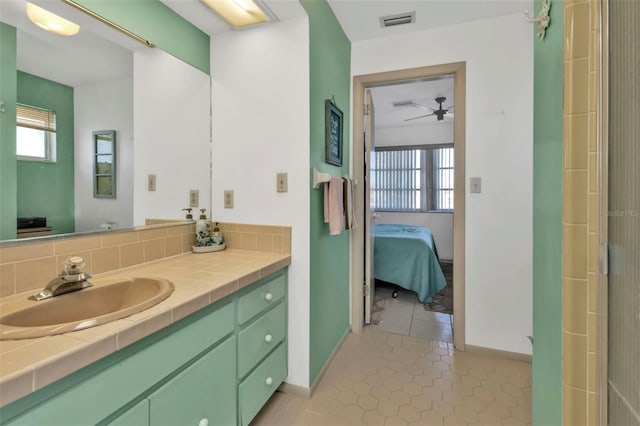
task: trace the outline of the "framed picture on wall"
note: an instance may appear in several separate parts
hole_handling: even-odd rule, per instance
[[[343,113],[332,101],[327,99],[325,102],[325,146],[326,150],[325,157],[325,162],[337,166],[342,166],[343,129]]]

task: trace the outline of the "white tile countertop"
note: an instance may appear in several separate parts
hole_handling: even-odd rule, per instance
[[[148,309],[128,317],[98,326],[64,334],[30,339],[0,341],[0,406],[7,405],[143,338],[225,297],[290,264],[292,259],[289,254],[272,253],[228,248],[220,252],[195,254],[189,253],[111,272],[94,275],[90,282],[98,286],[101,281],[119,277],[157,277],[170,280],[176,288],[167,299]],[[34,291],[0,298],[0,314],[3,304],[18,298],[28,298]]]

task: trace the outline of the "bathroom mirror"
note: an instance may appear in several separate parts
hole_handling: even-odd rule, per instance
[[[39,107],[46,95],[58,102],[61,98],[48,89],[36,90],[35,81],[60,85],[72,106],[52,105],[59,123],[56,140],[58,155],[55,162],[17,161],[17,199],[15,204],[3,202],[0,209],[13,208],[19,217],[45,217],[53,235],[83,233],[108,229],[125,229],[144,225],[147,218],[181,219],[181,208],[187,207],[191,189],[199,192],[200,207],[211,209],[210,76],[158,48],[150,48],[89,17],[57,0],[33,0],[37,4],[78,23],[81,29],[75,37],[65,37],[48,33],[36,27],[26,16],[26,0],[0,0],[1,21],[16,28],[17,42],[18,102]],[[114,129],[112,162],[103,164],[112,168],[111,176],[96,168],[96,163],[111,154],[96,151],[94,130]],[[150,175],[157,176],[156,191],[150,191],[147,182]]]
[[[92,133],[93,137],[94,159],[93,157],[94,169],[94,198],[116,198],[116,133],[113,129],[106,131],[95,131]]]

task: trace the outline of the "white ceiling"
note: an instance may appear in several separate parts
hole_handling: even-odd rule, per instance
[[[32,1],[81,25],[81,32],[75,37],[66,37],[50,34],[35,27],[28,19],[25,12],[25,0],[0,0],[2,20],[18,27],[19,52],[30,51],[36,55],[24,56],[19,54],[19,69],[73,86],[101,80],[122,78],[131,72],[131,51],[145,47],[76,10],[64,5],[60,0],[36,0]],[[353,42],[502,15],[521,12],[531,8],[532,0],[327,0],[349,39]],[[436,80],[382,87],[374,90],[377,113],[377,127],[422,125],[430,122],[437,123],[435,116],[406,122],[403,120],[429,111],[413,106],[393,107],[393,102],[411,101],[437,109],[436,96],[446,96],[445,107],[450,106],[453,98],[453,84],[451,79]],[[225,22],[198,0],[161,0],[169,7],[211,36],[234,30]],[[263,0],[280,21],[307,15],[298,0]],[[378,18],[385,15],[402,13],[416,11],[416,23],[392,28],[382,28]]]
[[[439,124],[435,116],[431,116],[405,121],[407,119],[429,114],[440,107],[434,98],[442,96],[447,98],[442,107],[446,109],[453,106],[453,85],[454,81],[452,76],[444,76],[437,78],[407,83],[376,87],[371,89],[375,110],[375,128],[389,128],[415,126],[421,126],[429,124]],[[392,105],[397,102],[405,102],[411,101],[421,106],[410,105],[396,106]],[[450,122],[453,117],[449,114],[445,114],[445,122]]]
[[[445,26],[494,17],[523,12],[532,8],[532,0],[327,0],[349,39],[353,42]],[[379,17],[404,13],[414,11],[416,15],[416,23],[386,28],[381,27]]]

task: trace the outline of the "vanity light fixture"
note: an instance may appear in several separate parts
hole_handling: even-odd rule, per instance
[[[201,0],[203,3],[226,21],[234,28],[241,28],[266,22],[270,20],[277,20],[274,14],[261,2],[254,0]]]
[[[115,23],[109,20],[87,8],[79,4],[72,0],[61,0],[66,4],[73,7],[82,12],[119,31],[124,34],[149,47],[153,48],[155,45],[150,41],[138,35]]]
[[[78,25],[32,3],[26,1],[26,11],[29,18],[35,25],[49,32],[54,33],[59,35],[70,36],[77,34],[80,28]]]

